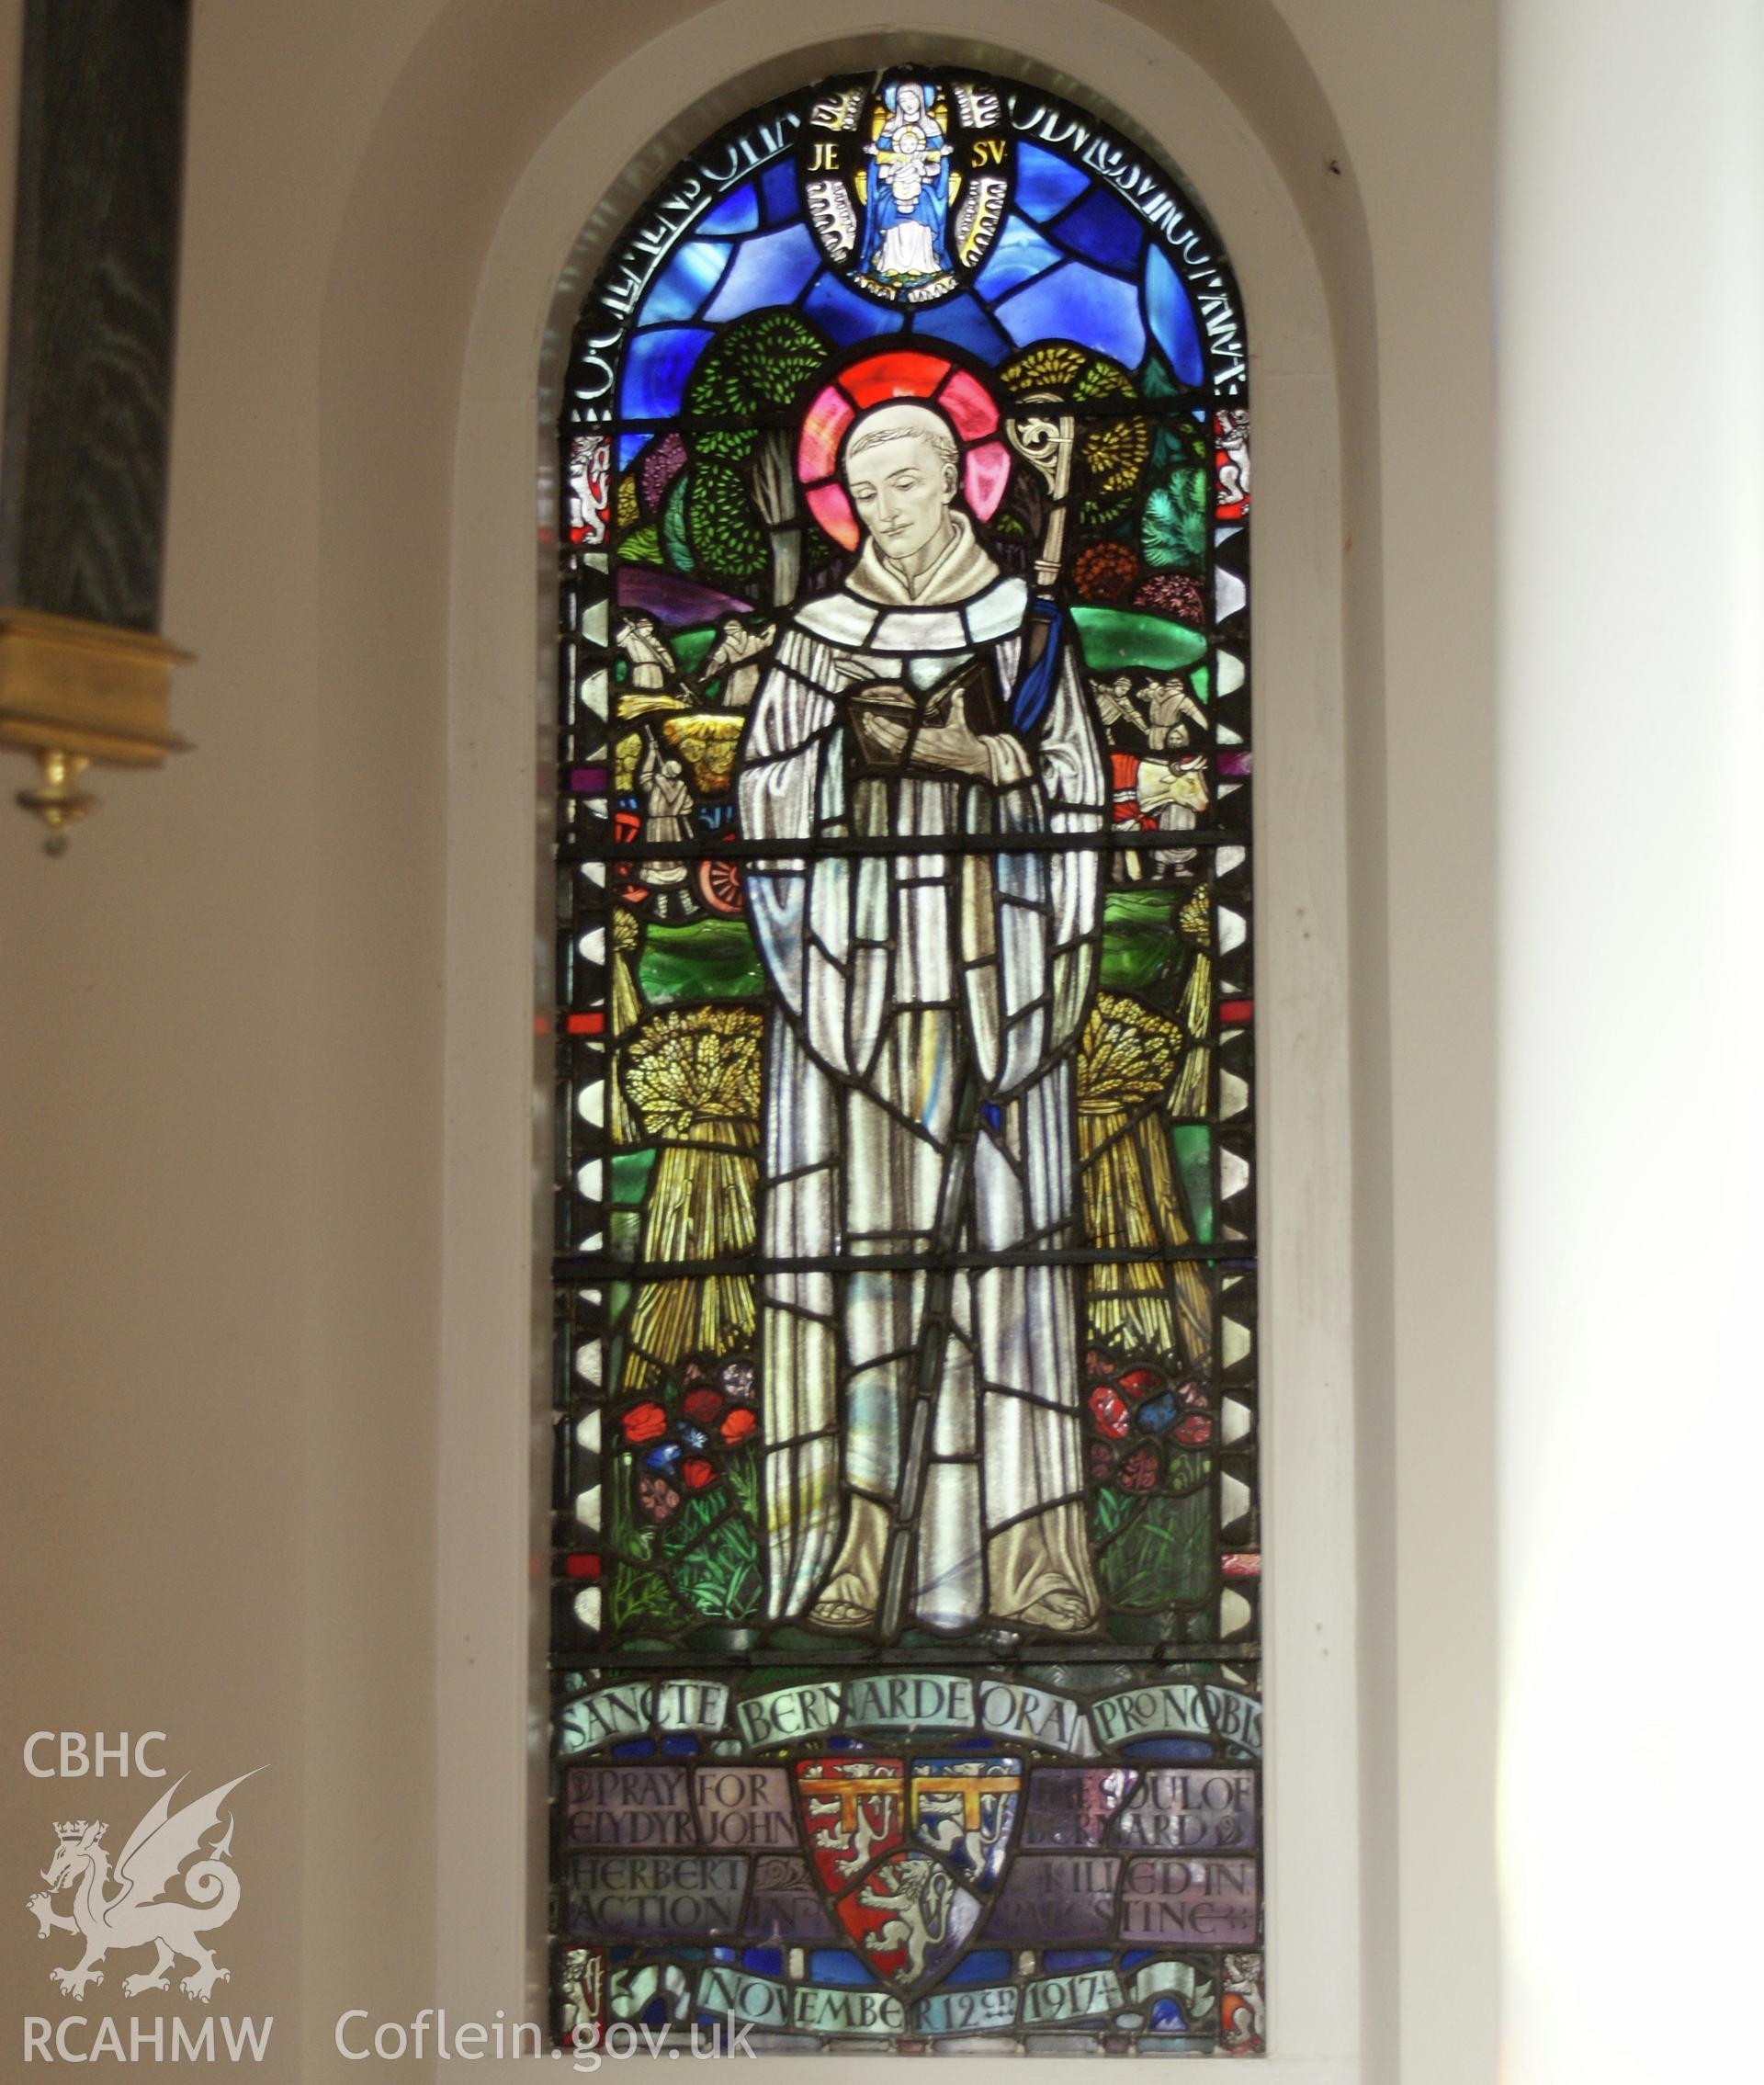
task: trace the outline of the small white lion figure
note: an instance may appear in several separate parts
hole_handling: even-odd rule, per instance
[[[29,1898],[26,1908],[37,1918],[39,1939],[61,1930],[84,1937],[84,1956],[74,1967],[51,1969],[51,1981],[75,2000],[104,1977],[97,1966],[109,1951],[153,1946],[157,1956],[150,1970],[125,1977],[121,1989],[127,1997],[169,1989],[167,1972],[180,1956],[196,1966],[179,1986],[185,1996],[208,2003],[215,1983],[231,1977],[197,1937],[223,1924],[235,1913],[240,1898],[240,1880],[228,1864],[234,1825],[229,1815],[224,1833],[181,1877],[189,1901],[165,1900],[164,1892],[202,1848],[203,1838],[220,1826],[221,1805],[247,1773],[173,1812],[170,1806],[183,1777],[167,1789],[135,1828],[116,1864],[114,1895],[108,1856],[101,1845],[107,1824],[82,1820],[58,1824],[56,1853],[41,1877],[49,1888]],[[72,1917],[54,1911],[52,1897],[70,1887],[75,1893]]]
[[[872,1956],[901,1950],[905,1954],[904,1977],[914,1983],[924,1974],[929,1949],[946,1939],[956,1886],[940,1864],[911,1854],[880,1865],[856,1895],[859,1905],[893,1914],[865,1936],[864,1946]]]

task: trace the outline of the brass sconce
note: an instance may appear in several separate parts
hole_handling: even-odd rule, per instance
[[[189,25],[189,0],[28,0],[21,74],[17,193],[6,382],[4,481],[0,482],[0,745],[35,756],[40,776],[14,799],[46,823],[51,854],[65,849],[68,827],[98,805],[82,781],[91,764],[154,767],[187,742],[169,728],[170,672],[186,655],[157,633],[163,559]]]
[[[167,726],[171,667],[189,656],[155,635],[31,609],[0,609],[0,743],[35,754],[42,773],[36,786],[17,791],[16,803],[39,816],[48,828],[46,851],[59,855],[65,847],[67,827],[97,808],[99,799],[80,786],[86,768],[94,762],[127,766],[155,766],[187,743]]]

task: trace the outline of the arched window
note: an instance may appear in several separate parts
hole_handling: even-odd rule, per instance
[[[1218,238],[1177,179],[1088,113],[1028,86],[932,64],[817,83],[744,117],[684,161],[626,229],[582,308],[563,400],[560,711],[555,1976],[560,2028],[746,2028],[749,2047],[1250,2051],[1262,2046],[1246,351],[1240,308]]]

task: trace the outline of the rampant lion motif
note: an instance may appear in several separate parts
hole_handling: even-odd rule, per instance
[[[858,1893],[858,1903],[893,1915],[865,1937],[865,1949],[873,1955],[905,1951],[905,1977],[915,1983],[924,1975],[928,1950],[945,1940],[955,1890],[951,1878],[937,1863],[909,1855],[879,1869]],[[891,1889],[878,1887],[884,1881],[892,1882]]]
[[[868,1863],[874,1847],[888,1838],[891,1830],[890,1808],[887,1798],[875,1805],[870,1798],[859,1797],[855,1802],[851,1820],[852,1837],[850,1849],[844,1857],[835,1857],[832,1864],[841,1877],[849,1877],[861,1872]],[[806,1813],[817,1842],[836,1847],[844,1804],[839,1797],[808,1802]]]
[[[28,1899],[27,1909],[37,1918],[39,1939],[57,1930],[82,1934],[85,1952],[75,1967],[51,1969],[51,1981],[75,2000],[104,1977],[97,1965],[109,1951],[153,1946],[158,1951],[151,1970],[125,1977],[121,1988],[126,1997],[169,1989],[167,1973],[179,1956],[195,1964],[194,1973],[179,1983],[184,1995],[207,2003],[216,1982],[231,1978],[196,1937],[227,1922],[238,1908],[241,1884],[228,1863],[234,1823],[229,1815],[224,1833],[181,1878],[190,1901],[165,1900],[163,1894],[220,1822],[221,1805],[247,1773],[171,1813],[171,1802],[184,1777],[171,1785],[136,1826],[115,1865],[116,1894],[107,1896],[110,1859],[100,1844],[107,1825],[82,1820],[57,1825],[57,1850],[42,1878],[49,1887]],[[52,1910],[51,1898],[67,1887],[75,1891],[73,1917]]]
[[[1253,1954],[1227,1954],[1223,1963],[1224,1994],[1221,2009],[1221,2048],[1229,2054],[1238,2055],[1260,2052],[1264,2046],[1263,2012],[1261,1958]]]

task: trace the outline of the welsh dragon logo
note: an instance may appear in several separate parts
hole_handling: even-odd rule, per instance
[[[229,1813],[223,1833],[205,1849],[203,1840],[220,1829],[224,1800],[249,1774],[238,1777],[174,1811],[170,1806],[184,1777],[173,1784],[138,1823],[117,1860],[113,1875],[102,1841],[107,1823],[81,1820],[58,1824],[55,1853],[41,1878],[49,1887],[27,1900],[41,1940],[56,1930],[82,1935],[84,1955],[75,1966],[51,1968],[51,1978],[62,1992],[77,2000],[104,1977],[98,1965],[108,1952],[153,1947],[157,1955],[150,1968],[122,1979],[124,1996],[169,1990],[168,1973],[179,1958],[195,1966],[179,1986],[185,1996],[208,2003],[215,1983],[231,1979],[198,1937],[228,1922],[238,1907],[240,1879],[229,1864],[234,1821]],[[54,1911],[52,1898],[68,1888],[74,1893],[72,1917]],[[180,1880],[188,1900],[167,1899],[164,1894],[193,1859]]]

